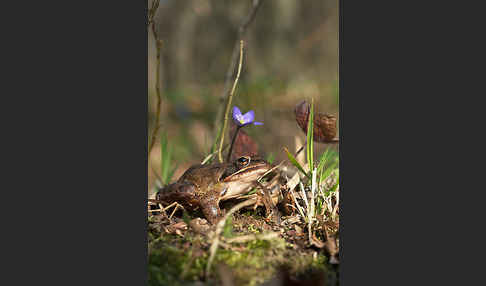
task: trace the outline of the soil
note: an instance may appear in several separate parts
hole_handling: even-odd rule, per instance
[[[312,237],[315,243],[310,244],[307,226],[298,215],[282,216],[281,225],[274,225],[270,219],[265,218],[265,209],[260,207],[255,210],[245,209],[238,211],[226,222],[210,273],[207,277],[205,272],[208,261],[211,239],[215,226],[209,225],[198,212],[190,213],[179,210],[170,219],[171,211],[166,215],[159,212],[150,212],[148,220],[148,239],[149,285],[339,285],[339,267],[337,251],[336,242],[338,222],[321,222],[316,225]],[[257,235],[252,239],[239,243],[227,241],[238,236]],[[262,239],[261,234],[276,233],[272,239]]]

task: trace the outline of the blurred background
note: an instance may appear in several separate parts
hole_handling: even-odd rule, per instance
[[[294,107],[303,100],[314,98],[317,111],[339,116],[338,65],[339,61],[338,48],[338,0],[265,1],[258,9],[255,17],[246,29],[243,66],[232,104],[238,106],[244,114],[251,109],[255,111],[256,121],[264,121],[262,126],[249,126],[244,129],[258,144],[261,155],[266,158],[273,157],[277,163],[286,158],[283,147],[295,152],[305,141],[305,135],[295,121]],[[149,137],[154,127],[156,104],[156,80],[160,80],[162,102],[159,133],[166,133],[172,152],[171,166],[177,166],[172,181],[176,180],[190,165],[201,162],[210,152],[215,139],[215,121],[218,110],[225,107],[220,101],[233,49],[238,39],[238,28],[251,9],[252,0],[162,0],[154,18],[159,39],[162,40],[160,70],[160,78],[156,79],[156,43],[150,26],[148,30],[148,107]],[[149,155],[149,193],[153,190],[156,171],[160,175],[161,165],[161,145],[157,142]],[[318,143],[315,147],[318,156],[325,148],[338,148],[338,146]],[[227,135],[225,143],[231,142]],[[153,0],[148,0],[149,9]]]

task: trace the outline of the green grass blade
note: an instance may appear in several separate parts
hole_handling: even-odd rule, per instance
[[[317,168],[317,173],[320,174],[321,174],[326,162],[327,162],[329,155],[329,149],[325,149],[327,150],[321,155],[320,161]]]
[[[328,178],[331,173],[335,170],[338,163],[339,162],[335,162],[330,165],[330,166],[325,169],[324,170],[321,175],[319,181],[319,183],[321,183]]]
[[[163,133],[161,139],[161,175],[162,183],[164,184],[168,184],[169,170],[170,159],[172,150],[171,146],[169,146],[166,133]]]
[[[310,179],[309,173],[308,175],[298,162],[294,156],[284,147],[284,149],[290,162],[299,170]]]
[[[168,184],[171,180],[174,174],[174,173],[178,166],[178,164],[176,164],[174,168],[173,168],[168,172],[167,179]]]
[[[272,164],[275,158],[275,157],[272,151],[267,157],[266,160],[268,163]]]

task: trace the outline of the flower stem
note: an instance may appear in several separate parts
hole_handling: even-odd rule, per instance
[[[230,146],[230,149],[227,156],[227,160],[225,161],[229,162],[230,160],[233,148],[233,146],[235,142],[238,135],[239,131],[240,130],[242,126],[240,126],[238,125],[236,129],[235,133],[233,137],[232,142]]]

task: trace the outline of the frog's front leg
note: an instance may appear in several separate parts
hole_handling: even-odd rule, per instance
[[[227,191],[227,187],[221,185],[217,185],[209,192],[200,199],[200,206],[203,213],[207,220],[212,224],[216,224],[222,216],[221,210],[219,206],[219,201],[221,197]]]
[[[205,201],[201,202],[201,209],[204,215],[208,221],[212,224],[216,224],[219,220],[221,217],[221,211],[219,206],[220,205],[209,202],[203,202]]]

